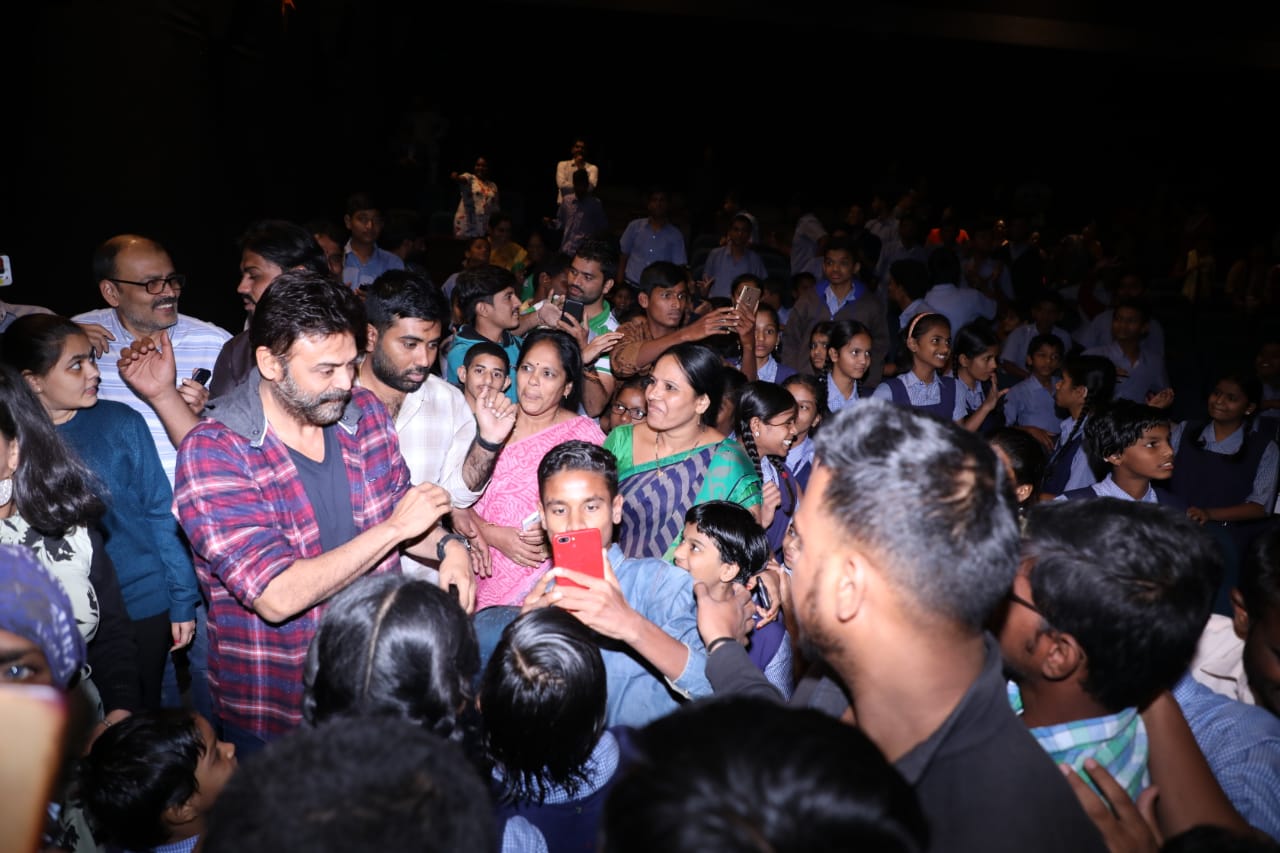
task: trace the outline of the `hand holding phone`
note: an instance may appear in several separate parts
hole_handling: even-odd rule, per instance
[[[755,580],[755,585],[751,592],[754,603],[760,608],[767,611],[771,608],[771,600],[762,578],[758,574],[754,576]]]
[[[193,369],[191,378],[200,385],[206,386],[210,380],[212,375],[211,371],[207,368],[199,367],[194,369]]]
[[[603,553],[600,533],[598,529],[590,528],[582,530],[561,532],[550,536],[553,559],[553,566],[570,569],[597,578],[603,579]],[[558,577],[556,583],[582,588],[583,586],[565,577]]]
[[[570,298],[566,298],[563,305],[562,314],[572,317],[580,325],[583,321],[585,306],[583,302]]]

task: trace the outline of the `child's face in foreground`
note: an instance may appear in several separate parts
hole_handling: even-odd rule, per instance
[[[711,537],[703,533],[692,522],[684,526],[683,540],[674,553],[673,559],[676,566],[690,573],[695,583],[701,582],[707,585],[709,589],[716,589],[719,585],[730,583],[737,573],[736,565],[726,563],[722,560],[718,546]]]
[[[1165,424],[1152,427],[1144,431],[1140,439],[1119,454],[1113,454],[1106,459],[1109,463],[1138,477],[1154,480],[1164,480],[1172,477],[1174,466],[1174,451],[1169,441],[1170,427]]]
[[[482,392],[491,388],[500,391],[505,391],[510,380],[508,372],[502,360],[493,355],[479,355],[474,358],[469,367],[465,366],[459,369],[460,377],[466,397],[474,403]]]
[[[569,469],[553,474],[542,484],[541,493],[543,525],[549,534],[586,529],[600,530],[602,542],[608,544],[612,539],[614,525],[621,522],[622,501],[621,496],[610,497],[608,483],[604,475],[591,471]]]

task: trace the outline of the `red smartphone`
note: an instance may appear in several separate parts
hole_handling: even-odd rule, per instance
[[[596,578],[603,578],[602,542],[599,530],[593,528],[575,531],[568,531],[550,536],[553,559],[553,566],[571,569]],[[581,584],[576,583],[566,577],[558,577],[556,583],[582,588]]]

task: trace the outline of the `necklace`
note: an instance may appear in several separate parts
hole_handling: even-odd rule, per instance
[[[668,479],[661,462],[661,454],[659,443],[662,433],[654,431],[655,462],[658,474],[663,480]],[[693,442],[683,453],[687,454],[699,446],[706,427],[705,424],[700,423]]]

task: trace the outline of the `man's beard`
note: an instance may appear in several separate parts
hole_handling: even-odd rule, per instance
[[[811,661],[826,661],[830,652],[840,647],[841,641],[832,635],[827,627],[820,624],[818,603],[816,599],[816,587],[810,587],[806,600],[800,603],[797,613],[796,623],[798,632],[797,643],[804,657]]]
[[[271,392],[279,405],[292,416],[306,423],[322,427],[332,425],[340,419],[351,396],[351,391],[335,390],[316,395],[312,395],[301,391],[293,380],[287,365],[285,365],[282,378],[275,382],[270,383]]]
[[[425,382],[429,372],[427,368],[414,368],[397,374],[394,367],[384,355],[379,347],[375,347],[372,356],[372,368],[376,378],[391,388],[404,393],[411,393],[419,389]]]

